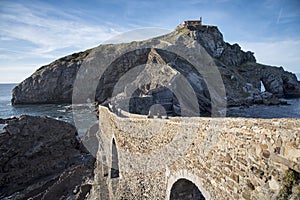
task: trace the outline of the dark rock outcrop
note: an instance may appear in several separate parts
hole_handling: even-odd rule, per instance
[[[101,45],[93,49],[62,58],[38,70],[30,77],[25,80],[14,89],[12,101],[13,104],[36,103],[51,103],[72,102],[72,94],[74,90],[74,80],[81,64],[94,62],[96,68],[85,72],[91,74],[91,79],[98,79],[98,84],[95,95],[88,99],[81,99],[80,103],[96,99],[100,104],[115,96],[121,96],[126,98],[146,96],[151,90],[163,87],[168,87],[177,80],[179,76],[183,76],[194,92],[198,100],[201,115],[208,115],[211,111],[211,98],[220,98],[217,91],[209,91],[205,78],[205,74],[200,74],[186,59],[164,50],[154,47],[166,41],[173,41],[175,48],[179,43],[186,44],[186,48],[194,49],[194,59],[207,61],[206,54],[210,57],[208,62],[202,62],[208,74],[211,66],[216,66],[221,75],[226,91],[227,106],[250,105],[256,103],[264,103],[263,96],[261,92],[261,82],[265,85],[266,91],[272,94],[274,99],[281,97],[300,97],[300,84],[295,75],[280,68],[258,64],[252,52],[244,52],[237,43],[232,45],[223,41],[223,36],[216,26],[188,26],[181,25],[169,34],[144,41],[124,44],[115,44]],[[109,67],[100,65],[100,60],[123,49],[135,49],[122,55],[112,62]],[[188,44],[184,43],[186,37],[201,46],[207,52],[195,48],[192,43]],[[186,110],[193,115],[194,107],[190,107],[189,98],[182,98],[183,102],[186,102]],[[130,70],[131,76],[127,76],[127,84],[122,84],[122,78]],[[90,85],[81,86],[80,91],[91,91]],[[102,73],[102,77],[97,77],[96,69]],[[181,96],[185,96],[189,92],[183,91]]]
[[[242,51],[240,46],[237,44],[230,45],[229,43],[224,42],[222,33],[220,32],[216,26],[198,26],[196,27],[191,27],[190,29],[190,33],[189,33],[196,41],[200,43],[213,58],[219,59],[223,63],[228,66],[238,66],[246,62],[256,62],[256,60],[251,51],[246,52]],[[185,28],[183,27],[178,27],[181,28]]]
[[[68,123],[45,117],[23,116],[17,118],[3,120],[7,124],[0,136],[0,198],[10,197],[12,199],[28,199],[29,197],[33,199],[58,199],[63,196],[75,199],[83,199],[82,196],[87,194],[87,188],[90,188],[89,179],[92,178],[93,170],[94,158],[82,149],[76,137],[77,133],[76,128],[72,125]]]
[[[29,77],[23,81],[17,86],[13,90],[12,104],[25,104],[48,103],[70,103],[71,101],[74,80],[77,72],[80,66],[91,50],[86,50],[86,51],[73,54],[59,59],[55,61],[48,65],[44,66],[40,68],[34,73]]]

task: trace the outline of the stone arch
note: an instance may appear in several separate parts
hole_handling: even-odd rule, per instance
[[[174,172],[170,172],[168,168],[167,167],[166,171],[167,190],[166,191],[166,200],[171,200],[171,194],[174,184],[177,188],[176,183],[182,184],[184,184],[193,191],[194,188],[197,195],[197,190],[195,189],[198,189],[203,198],[201,199],[210,200],[211,198],[210,194],[206,191],[199,177],[191,173],[186,170],[181,170]],[[184,180],[187,180],[183,182],[180,182]],[[177,181],[182,180],[179,182]]]
[[[112,141],[111,150],[111,165],[110,178],[119,178],[119,162],[118,153],[115,140],[113,137]]]
[[[178,179],[173,185],[170,192],[170,200],[205,200],[205,198],[200,191],[196,185],[187,179],[181,178],[182,179]]]
[[[267,92],[267,89],[265,84],[267,84],[263,81],[265,80],[260,79],[260,92]]]

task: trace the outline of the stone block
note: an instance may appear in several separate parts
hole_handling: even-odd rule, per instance
[[[269,158],[270,156],[270,152],[267,150],[263,150],[262,155],[264,158]]]
[[[239,183],[239,175],[235,174],[236,173],[231,173],[230,178],[232,179],[237,183]]]

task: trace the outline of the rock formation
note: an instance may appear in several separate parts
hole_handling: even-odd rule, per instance
[[[7,124],[0,134],[0,198],[2,199],[6,197],[10,199],[27,199],[30,197],[33,199],[59,199],[64,196],[74,199],[83,199],[89,191],[91,187],[89,183],[93,173],[94,158],[82,147],[76,137],[77,133],[76,129],[73,125],[60,121],[45,117],[21,116],[18,118],[3,120],[0,121]]]
[[[73,83],[77,72],[80,66],[85,58],[89,54],[90,50],[87,51],[76,53],[59,59],[55,61],[48,65],[41,67],[37,71],[14,88],[13,93],[12,103],[17,104],[24,104],[47,103],[67,103],[71,102]]]
[[[209,60],[209,62],[203,62],[207,71],[212,66],[216,66],[221,75],[226,91],[227,106],[251,105],[255,103],[276,104],[282,103],[276,98],[281,97],[300,97],[300,84],[294,74],[284,71],[282,67],[273,67],[257,63],[252,52],[244,52],[238,44],[231,45],[223,40],[223,36],[216,26],[189,26],[179,25],[174,31],[166,35],[144,41],[121,44],[115,44],[101,45],[93,49],[68,56],[55,61],[47,66],[42,67],[31,76],[14,88],[12,102],[14,104],[39,103],[51,103],[72,102],[72,93],[74,89],[74,81],[82,63],[100,63],[106,57],[125,48],[131,49],[138,48],[121,55],[112,62],[109,67],[99,65],[96,70],[100,71],[102,76],[97,78],[94,70],[85,73],[90,73],[93,79],[97,79],[98,85],[93,98],[102,103],[114,96],[122,96],[126,98],[147,96],[155,89],[169,86],[177,81],[179,76],[183,76],[191,86],[198,100],[201,115],[210,115],[212,98],[220,98],[217,91],[209,91],[205,78],[205,74],[201,74],[187,60],[171,52],[157,48],[165,41],[172,41],[174,48],[187,37],[204,49],[204,53],[190,44],[186,44],[186,48],[194,49],[193,58],[197,60]],[[179,114],[183,111],[178,110],[178,100],[174,99],[167,103],[173,104],[173,110],[175,114]],[[122,83],[122,78],[130,70],[131,75],[127,78],[128,84]],[[91,90],[90,85],[84,86],[77,90],[86,91]],[[192,116],[194,108],[189,107],[190,103],[186,103],[187,109]],[[261,93],[261,81],[265,86],[267,94]],[[188,98],[182,102],[189,102]],[[83,103],[89,99],[82,99]],[[154,101],[161,102],[156,99]]]

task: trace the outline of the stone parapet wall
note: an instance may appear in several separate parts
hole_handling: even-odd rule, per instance
[[[110,171],[112,158],[111,153],[112,138],[114,138],[117,146],[120,177],[112,180],[108,175],[106,180],[110,199],[169,199],[171,188],[176,180],[184,178],[194,183],[206,199],[275,199],[280,189],[284,172],[289,169],[300,172],[300,119],[260,119],[238,118],[184,118],[176,117],[168,119],[149,119],[145,116],[126,118],[119,117],[112,113],[107,108],[99,107],[99,117],[101,133],[97,136],[101,142],[98,154],[98,167],[95,173],[99,181],[103,175],[100,165],[105,166]],[[95,185],[101,184],[95,181]]]

